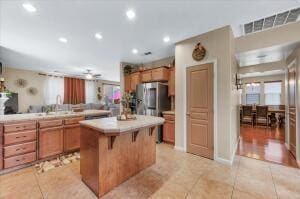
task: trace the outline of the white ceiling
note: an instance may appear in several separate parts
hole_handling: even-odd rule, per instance
[[[300,2],[296,0],[262,0],[254,2],[253,0],[217,0],[187,1],[181,0],[125,1],[68,0],[29,1],[37,8],[37,13],[27,13],[21,5],[26,1],[12,0],[0,0],[0,57],[4,66],[48,72],[59,71],[71,74],[78,74],[90,68],[96,73],[103,73],[103,79],[119,81],[119,61],[124,61],[138,63],[145,62],[173,55],[175,42],[191,37],[228,24],[232,25],[235,35],[239,35],[241,31],[241,24],[299,6]],[[134,9],[136,13],[136,21],[129,21],[126,17],[125,13],[128,8]],[[95,40],[94,35],[98,31],[104,36],[101,41]],[[57,41],[59,37],[67,37],[68,43],[64,44]],[[168,44],[163,43],[162,38],[167,35],[172,39]],[[146,57],[141,54],[147,51],[152,51],[152,55]],[[134,48],[139,49],[139,54],[135,55],[130,52]]]
[[[266,48],[243,52],[236,54],[236,58],[240,67],[250,66],[254,65],[267,63],[281,61],[281,60],[285,60],[296,47],[299,43],[293,43],[289,44],[274,46]]]

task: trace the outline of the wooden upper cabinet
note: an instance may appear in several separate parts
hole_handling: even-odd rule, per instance
[[[141,75],[141,81],[144,82],[151,82],[152,80],[151,70],[146,70],[148,71],[143,71]]]
[[[146,82],[163,81],[168,81],[169,79],[169,69],[164,67],[159,67],[161,68],[157,68],[149,70],[143,71],[141,75],[141,80],[142,82]]]
[[[124,78],[124,83],[125,83],[124,87],[124,91],[126,92],[130,92],[131,88],[131,76],[129,75],[125,75]]]
[[[140,82],[140,74],[141,73],[137,72],[130,75],[131,78],[130,79],[130,91],[136,91],[136,87]]]
[[[151,76],[152,77],[151,80],[154,81],[168,81],[169,79],[169,70],[166,68],[162,67],[160,68],[152,69],[151,72],[152,73]]]
[[[168,84],[168,95],[171,96],[175,96],[175,69],[174,67],[170,69],[169,79]]]

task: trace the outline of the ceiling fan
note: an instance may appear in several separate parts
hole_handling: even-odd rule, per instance
[[[87,69],[87,72],[83,73],[84,74],[86,79],[91,79],[96,78],[96,79],[101,77],[103,75],[99,74],[93,74],[90,69]]]

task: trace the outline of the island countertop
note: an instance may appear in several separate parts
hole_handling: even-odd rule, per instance
[[[150,116],[140,115],[136,115],[137,119],[136,120],[122,121],[118,121],[116,117],[103,118],[99,119],[90,120],[82,121],[79,123],[82,125],[93,129],[105,134],[117,134],[130,131],[134,131],[143,128],[160,125],[164,123],[164,118],[160,117]]]
[[[29,113],[21,114],[1,115],[0,118],[0,123],[18,122],[32,120],[36,120],[55,119],[64,118],[80,116],[88,116],[103,115],[107,115],[111,114],[111,112],[107,110],[85,110],[82,112],[75,112],[63,114],[58,114],[52,113],[54,114],[38,113]]]

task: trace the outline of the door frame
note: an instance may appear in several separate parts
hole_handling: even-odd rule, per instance
[[[298,164],[299,166],[300,164],[300,134],[299,136],[300,130],[299,131],[300,123],[300,117],[299,119],[300,112],[300,108],[298,104],[298,99],[299,101],[298,94],[299,90],[298,81],[299,71],[297,67],[297,59],[295,58],[294,60],[290,62],[290,63],[287,67],[285,76],[286,80],[286,85],[285,89],[286,93],[286,101],[285,106],[286,104],[285,121],[285,133],[286,131],[285,140],[285,145],[288,150],[290,150],[290,146],[289,148],[290,143],[290,139],[289,122],[289,114],[288,110],[289,104],[289,98],[288,94],[289,90],[288,74],[288,69],[295,65],[296,69],[295,86],[295,98],[296,118],[296,157],[295,157]]]
[[[211,59],[213,60],[202,61],[194,65],[187,66],[185,69],[185,89],[186,87],[187,79],[186,80],[187,74],[187,70],[188,68],[201,65],[211,63],[213,64],[213,111],[213,153],[214,155],[213,159],[216,160],[218,159],[218,146],[217,142],[218,138],[217,131],[218,130],[217,126],[218,122],[217,118],[218,115],[218,111],[217,107],[218,103],[217,84],[217,59]],[[185,151],[187,151],[187,144],[188,146],[187,139],[187,131],[188,125],[187,127],[188,122],[187,121],[188,119],[186,114],[187,112],[187,90],[186,88],[185,90],[185,104],[184,123],[185,121],[184,130],[184,134],[185,132],[184,139],[185,139],[184,142],[185,146],[184,147]]]

